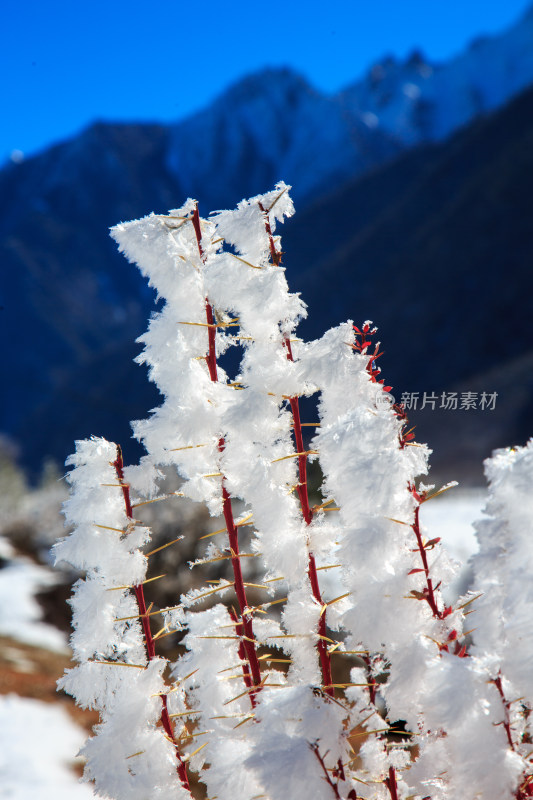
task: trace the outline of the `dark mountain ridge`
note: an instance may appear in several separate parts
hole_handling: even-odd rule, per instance
[[[431,70],[423,58],[387,66],[394,71],[391,94],[377,123],[359,100],[348,103],[350,92],[327,98],[289,70],[269,70],[241,81],[208,109],[173,126],[96,123],[77,137],[26,161],[0,169],[0,317],[5,348],[0,416],[0,428],[20,444],[22,461],[34,467],[48,454],[62,461],[72,449],[72,440],[95,433],[125,441],[129,436],[129,419],[143,416],[158,402],[155,390],[146,383],[144,371],[130,362],[140,348],[133,341],[144,329],[155,299],[138,272],[119,255],[107,229],[117,222],[176,207],[189,195],[198,197],[202,213],[265,190],[280,178],[293,182],[298,214],[283,230],[288,280],[293,290],[301,290],[312,311],[305,335],[320,335],[325,328],[345,318],[375,318],[386,346],[385,374],[398,390],[427,390],[463,384],[472,374],[496,369],[531,348],[529,262],[532,253],[527,186],[531,172],[531,92],[492,116],[475,121],[448,141],[405,149],[423,137],[393,134],[394,115],[417,100],[411,86],[417,74],[429,92]],[[490,52],[509,64],[508,43],[522,42],[523,79],[528,75],[527,44],[533,19],[512,34],[489,40]],[[453,80],[442,102],[433,96],[431,113],[442,113],[453,91]],[[481,80],[470,54],[468,81]],[[373,79],[378,97],[385,79],[383,71]],[[504,439],[504,420],[494,441]]]
[[[533,349],[533,271],[533,234],[530,185],[533,172],[533,88],[523,93],[500,112],[476,122],[445,143],[413,151],[390,166],[357,181],[304,212],[287,231],[284,240],[286,256],[297,272],[296,285],[302,289],[311,314],[301,328],[309,335],[318,335],[316,319],[326,328],[338,319],[370,317],[378,324],[384,346],[383,369],[397,396],[403,391],[499,391],[498,412],[485,420],[486,430],[478,448],[464,432],[463,418],[426,413],[422,428],[429,439],[444,439],[454,430],[462,431],[455,454],[469,459],[469,468],[496,447],[519,442],[533,433],[533,380],[522,371],[522,383],[512,386],[506,376],[507,366],[522,361]],[[321,247],[320,226],[331,236]],[[469,439],[468,453],[462,451],[461,441]],[[480,389],[480,376],[485,375],[489,383]],[[301,248],[308,234],[314,238]]]

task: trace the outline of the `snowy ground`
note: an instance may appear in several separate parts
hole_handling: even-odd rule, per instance
[[[452,557],[463,565],[467,560],[477,549],[477,542],[472,522],[483,518],[482,510],[485,504],[487,495],[485,490],[463,490],[459,487],[450,490],[422,505],[420,513],[421,524],[427,529],[427,538],[441,537],[442,541]]]
[[[10,636],[20,641],[53,650],[65,651],[68,647],[65,635],[54,627],[41,622],[41,609],[35,598],[36,592],[55,583],[56,579],[52,570],[36,564],[27,558],[18,556],[17,558],[9,561],[0,571],[0,635]],[[14,552],[10,544],[0,536],[0,556],[6,559],[11,559]]]
[[[86,738],[86,732],[73,722],[66,710],[60,705],[11,694],[0,694],[0,798],[9,800],[88,800],[94,796],[91,788],[85,784],[80,784],[74,768],[76,754]],[[41,611],[34,593],[56,582],[52,570],[37,565],[25,557],[14,557],[13,549],[6,540],[0,538],[0,556],[9,560],[0,571],[0,635],[31,646],[64,653],[67,649],[65,634],[41,621]],[[13,664],[14,670],[23,673],[33,673],[35,666],[29,659],[25,659],[19,650],[4,643],[1,655],[4,660]]]
[[[92,790],[88,785],[80,783],[72,768],[73,757],[84,742],[86,735],[84,731],[72,722],[68,714],[63,708],[47,703],[14,695],[0,696],[0,725],[1,737],[0,760],[0,798],[12,800],[88,800],[94,797]]]

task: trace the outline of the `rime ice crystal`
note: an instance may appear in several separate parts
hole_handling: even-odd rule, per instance
[[[65,561],[86,572],[86,577],[76,583],[72,600],[74,630],[71,640],[76,667],[67,671],[57,685],[74,696],[82,707],[100,711],[100,722],[81,752],[87,760],[85,778],[94,781],[98,795],[116,800],[144,800],[148,798],[180,798],[188,796],[177,777],[174,748],[157,724],[161,714],[161,696],[166,690],[161,676],[166,664],[161,658],[148,661],[140,623],[138,605],[130,589],[122,587],[139,585],[145,579],[147,562],[140,548],[149,538],[149,531],[141,526],[132,529],[132,522],[125,512],[123,495],[114,464],[117,457],[117,446],[103,439],[94,438],[89,441],[78,442],[76,452],[69,461],[74,467],[67,477],[74,491],[64,507],[66,519],[74,528],[73,532],[55,546],[56,561]]]
[[[100,438],[78,443],[69,479],[74,491],[64,510],[75,531],[56,546],[56,555],[88,573],[75,589],[73,646],[78,663],[60,682],[83,706],[100,709],[101,723],[85,748],[88,775],[105,798],[190,798],[185,774],[198,772],[210,797],[250,800],[259,796],[277,800],[401,800],[507,800],[529,798],[532,685],[529,666],[532,635],[529,580],[533,567],[530,544],[532,448],[498,453],[487,468],[493,485],[489,520],[479,526],[481,549],[474,566],[478,591],[447,607],[441,591],[456,573],[436,539],[427,541],[419,521],[419,506],[431,498],[431,488],[415,482],[426,473],[429,451],[405,431],[405,412],[391,402],[375,365],[379,352],[371,349],[371,322],[359,329],[349,321],[306,344],[295,333],[306,308],[299,296],[289,292],[276,225],[294,213],[288,187],[281,182],[271,191],[202,220],[192,199],[176,210],[116,226],[111,232],[123,253],[138,266],[166,303],[150,320],[140,357],[163,396],[162,405],[132,427],[148,452],[138,465],[123,469],[117,486],[116,446]],[[125,484],[147,498],[157,496],[160,466],[173,466],[183,480],[179,494],[206,504],[213,516],[223,513],[229,538],[224,545],[208,543],[205,560],[228,558],[234,578],[185,593],[161,613],[164,631],[185,631],[186,652],[173,667],[173,685],[163,682],[164,661],[148,651],[146,620],[133,590],[146,579],[147,561],[142,550],[151,533],[133,520],[122,495]],[[243,524],[254,526],[250,556],[260,565],[261,577],[253,586],[265,600],[251,607],[241,564],[238,533]],[[309,445],[304,443],[298,397],[317,397],[319,422]],[[322,501],[310,507],[305,466],[317,459],[323,475]],[[241,354],[239,373],[230,378],[220,362],[229,347]],[[473,602],[479,623],[473,646],[468,650],[466,616]],[[165,736],[158,722],[163,706],[175,721]]]

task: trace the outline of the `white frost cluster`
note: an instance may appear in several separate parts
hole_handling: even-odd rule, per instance
[[[476,653],[479,649],[493,655],[495,675],[499,670],[513,686],[511,692],[524,698],[529,706],[533,706],[533,673],[529,666],[533,655],[531,645],[533,641],[533,588],[530,576],[533,572],[533,541],[531,523],[533,512],[533,439],[525,447],[498,451],[486,463],[486,472],[489,482],[490,493],[486,511],[488,518],[476,524],[479,552],[473,559],[476,591],[483,593],[476,605],[476,612],[472,619],[476,629],[474,640]],[[530,720],[529,731],[533,735]]]
[[[478,590],[447,606],[442,591],[457,572],[437,540],[426,541],[418,509],[434,490],[416,482],[427,470],[428,449],[410,440],[402,410],[394,406],[377,374],[370,322],[360,332],[349,320],[309,344],[296,337],[297,324],[307,311],[299,296],[289,292],[276,225],[294,212],[288,189],[282,182],[272,191],[202,220],[192,199],[176,210],[116,226],[111,232],[123,253],[138,266],[166,303],[150,320],[141,357],[164,398],[148,419],[133,423],[148,455],[124,472],[128,485],[147,498],[158,495],[158,466],[173,466],[183,480],[179,492],[224,517],[227,533],[208,545],[204,562],[225,557],[232,565],[234,579],[189,592],[163,613],[164,630],[186,630],[186,652],[173,667],[173,686],[163,684],[164,660],[148,656],[132,588],[145,580],[147,563],[141,549],[150,534],[129,518],[115,469],[116,446],[102,440],[79,443],[70,478],[74,493],[65,508],[75,533],[57,545],[57,555],[88,573],[75,590],[73,646],[78,665],[61,682],[84,705],[99,708],[103,721],[84,750],[99,793],[112,798],[190,797],[177,763],[206,784],[209,798],[285,800],[428,800],[525,800],[531,768],[527,746],[533,686],[528,663],[532,629],[528,522],[533,516],[528,490],[533,476],[533,449],[498,453],[488,469],[493,488],[489,521],[479,527],[481,550],[474,564]],[[303,438],[298,398],[315,395],[319,402],[313,437]],[[305,469],[315,459],[323,473],[322,500],[310,508]],[[265,599],[251,607],[242,559],[255,559],[261,578],[251,585]],[[163,695],[174,726],[173,744],[157,725]],[[239,374],[230,377],[220,363],[229,347],[240,354]],[[250,553],[239,552],[239,526],[254,525]],[[473,648],[469,643],[469,612],[474,609],[478,623]],[[197,610],[208,599],[214,606]]]
[[[165,685],[162,676],[166,661],[159,658],[148,661],[139,618],[139,609],[131,588],[145,580],[147,561],[140,548],[149,540],[149,530],[134,524],[126,512],[123,493],[114,464],[118,454],[116,445],[103,439],[94,439],[77,442],[76,452],[68,462],[74,467],[68,476],[72,489],[71,498],[63,505],[67,522],[74,526],[73,532],[55,545],[56,562],[65,561],[87,574],[75,584],[72,600],[74,631],[71,638],[74,659],[80,663],[67,671],[57,685],[74,696],[81,707],[99,710],[101,723],[79,753],[86,758],[85,779],[94,781],[98,796],[120,800],[145,800],[149,798],[177,798],[187,796],[177,777],[174,748],[158,727]]]

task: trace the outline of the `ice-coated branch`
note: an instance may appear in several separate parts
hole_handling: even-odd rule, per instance
[[[533,468],[533,438],[526,446],[496,451],[485,463],[485,470],[489,483],[489,495],[484,518],[476,524],[479,552],[471,559],[474,575],[473,589],[478,597],[472,608],[473,644],[472,653],[474,658],[484,665],[499,699],[498,723],[505,733],[509,746],[516,755],[514,763],[518,765],[518,755],[523,759],[520,786],[516,796],[519,800],[530,797],[533,790],[533,763],[530,743],[533,737],[531,710],[533,706],[533,678],[530,666],[533,654],[533,599],[531,595],[531,573],[533,569],[533,551],[531,535]]]
[[[132,586],[136,599],[143,631],[148,662],[156,658],[155,645],[151,630],[150,619],[147,612],[143,582]],[[180,754],[179,747],[174,738],[174,733],[167,706],[167,693],[162,693],[161,698],[162,705],[161,712],[161,723],[170,741],[175,742],[178,774],[184,788],[190,791],[186,765]],[[124,472],[124,466],[121,447],[116,445],[116,457],[112,465],[115,470],[118,483],[122,489],[126,514],[129,526],[135,526],[133,515],[129,484],[125,481]]]
[[[162,677],[166,662],[155,655],[144,602],[143,583],[146,573],[146,559],[140,548],[149,540],[149,531],[133,519],[128,485],[125,481],[120,448],[105,439],[77,442],[76,454],[69,459],[74,468],[67,476],[73,491],[64,508],[67,521],[74,526],[73,532],[55,546],[56,561],[65,561],[86,573],[86,578],[77,582],[72,600],[74,632],[71,641],[77,666],[67,671],[58,686],[74,696],[81,707],[98,709],[101,721],[81,752],[86,757],[85,778],[93,780],[99,795],[117,800],[153,798],[190,798],[184,765],[173,741],[173,734],[165,703],[166,688]],[[156,724],[163,719],[164,730]]]
[[[239,607],[239,614],[236,620],[236,629],[240,638],[241,653],[245,654],[248,664],[243,669],[243,675],[246,686],[250,689],[254,687],[261,687],[261,672],[256,650],[255,638],[253,628],[252,613],[248,603],[241,566],[238,533],[234,518],[231,497],[227,490],[225,477],[221,475],[222,504],[223,514],[228,535],[234,581],[234,585]],[[212,382],[218,382],[218,377],[216,347],[216,328],[215,319],[209,297],[206,297],[206,318],[208,329],[208,350],[206,358],[210,376]],[[197,205],[193,213],[192,220],[200,257],[203,261],[204,254],[200,219]],[[221,435],[217,443],[219,453],[223,454],[225,447],[225,438]],[[249,695],[253,708],[255,705],[255,691],[250,691]]]
[[[376,364],[381,355],[370,321],[357,328],[349,320],[309,343],[295,336],[298,322],[307,312],[299,296],[289,292],[276,225],[294,213],[288,187],[280,182],[273,190],[203,219],[194,200],[171,212],[117,225],[111,235],[166,302],[150,319],[141,357],[163,397],[160,406],[132,427],[147,451],[138,465],[125,468],[119,448],[101,439],[78,443],[69,479],[74,490],[65,510],[75,532],[57,545],[57,555],[88,574],[75,588],[73,645],[78,665],[60,681],[84,705],[100,709],[101,723],[85,748],[88,774],[105,797],[143,799],[189,797],[187,775],[197,773],[211,799],[254,800],[526,800],[533,792],[530,577],[533,567],[530,533],[533,447],[498,453],[486,468],[492,485],[488,519],[479,525],[480,552],[474,561],[475,587],[462,598],[444,601],[444,590],[457,573],[437,537],[428,537],[419,510],[439,492],[419,481],[428,470],[428,448],[415,442],[403,408],[395,404]],[[133,518],[132,492],[157,500],[159,467],[173,467],[182,479],[179,494],[207,506],[212,517],[220,517],[201,563],[228,562],[228,577],[182,594],[171,607],[154,612],[164,618],[163,632],[183,631],[185,651],[172,667],[173,687],[163,683],[164,659],[158,658],[145,593],[147,557],[142,549],[150,533]],[[310,460],[317,460],[323,477],[319,501],[310,500],[307,472]],[[318,422],[301,421],[300,397],[318,397]],[[230,348],[241,357],[234,375],[224,355]],[[249,552],[242,552],[241,527],[251,530]],[[310,443],[304,440],[305,425],[316,428]]]
[[[307,572],[313,597],[320,611],[317,626],[317,637],[316,646],[320,663],[322,687],[329,696],[335,696],[332,681],[331,660],[329,655],[326,619],[326,606],[323,600],[319,583],[314,552],[308,547],[308,556]],[[292,425],[298,468],[298,479],[296,485],[296,492],[299,499],[301,511],[306,527],[311,525],[313,513],[310,507],[307,478],[307,462],[309,454],[304,447],[298,394],[282,398],[288,400],[292,416]],[[286,202],[288,198],[288,187],[278,184],[276,196],[255,198],[262,217],[272,267],[280,267],[282,260],[282,252],[274,237],[273,230],[275,223],[271,225],[270,214],[282,198]],[[286,351],[286,357],[289,362],[294,362],[290,334],[286,333],[282,339],[282,344]],[[238,247],[242,255],[247,255],[245,249],[240,247],[239,237],[234,234],[232,240]],[[278,330],[274,331],[277,339],[285,322],[281,318],[278,322]],[[222,222],[222,230],[227,230],[227,219]],[[288,287],[281,282],[280,289],[285,288],[288,296]],[[254,199],[248,201],[248,207],[252,206]],[[262,259],[267,258],[263,247]],[[291,593],[289,585],[289,598]]]
[[[308,552],[308,566],[307,570],[313,597],[322,610],[318,622],[318,631],[317,648],[321,667],[322,685],[329,696],[334,697],[334,691],[331,664],[331,658],[329,652],[326,619],[326,610],[319,583],[315,555],[309,547]],[[298,461],[298,483],[296,488],[300,503],[303,518],[307,526],[311,525],[313,514],[309,502],[307,475],[307,464],[308,454],[304,448],[302,429],[298,396],[292,396],[289,400],[293,421],[293,429]],[[287,357],[289,361],[294,362],[290,338],[286,337],[283,342],[287,350]]]

